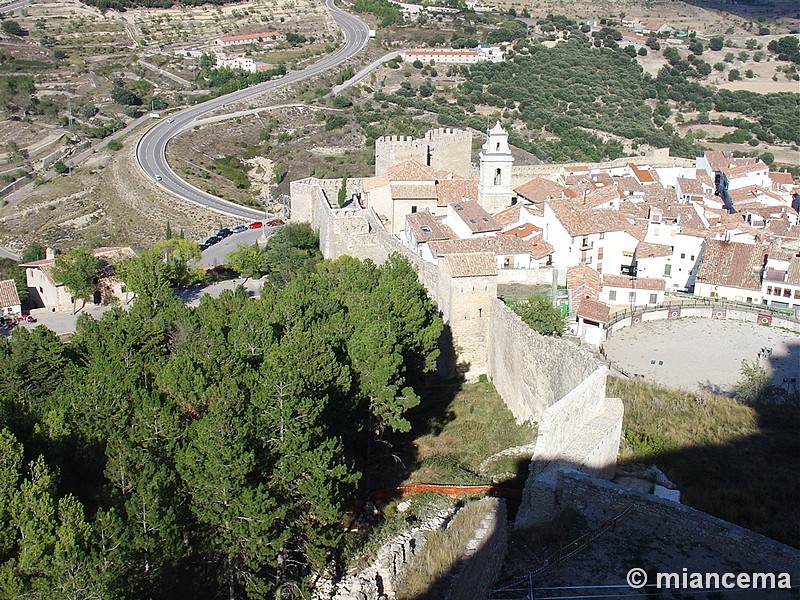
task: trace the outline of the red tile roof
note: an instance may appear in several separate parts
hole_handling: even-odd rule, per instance
[[[20,300],[15,282],[12,278],[7,280],[0,280],[0,308],[18,307],[20,304]]]
[[[480,252],[478,253],[456,254],[450,254],[443,257],[446,262],[453,277],[471,277],[496,275],[497,271],[497,266],[493,253]]]
[[[436,181],[435,171],[430,167],[413,160],[408,160],[392,166],[387,169],[386,174],[390,181]]]
[[[463,201],[450,204],[454,214],[458,216],[469,228],[474,233],[484,233],[498,231],[502,229],[501,225],[484,209],[479,205],[477,201]]]
[[[761,290],[760,274],[767,254],[767,247],[760,244],[750,244],[726,242],[721,240],[709,239],[706,243],[706,248],[697,273],[697,281],[714,285],[720,285],[750,290]]]
[[[553,198],[562,198],[565,188],[550,180],[540,177],[536,177],[516,188],[514,190],[518,195],[523,197],[530,202],[541,202]]]
[[[598,300],[587,298],[581,299],[577,311],[577,315],[583,319],[601,323],[607,323],[609,320],[610,309],[608,305]]]
[[[632,290],[665,291],[666,287],[666,281],[661,278],[630,277],[621,275],[605,274],[602,278],[602,283],[603,287],[607,287],[624,288]]]

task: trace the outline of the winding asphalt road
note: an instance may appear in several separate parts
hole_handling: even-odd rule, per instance
[[[141,170],[155,183],[174,195],[210,210],[241,219],[259,219],[263,217],[263,211],[241,206],[202,191],[183,180],[169,165],[166,156],[167,145],[171,139],[194,125],[197,119],[228,104],[246,99],[302,80],[337,66],[361,51],[366,45],[369,38],[369,27],[357,18],[337,8],[331,0],[326,0],[326,7],[344,34],[345,44],[335,53],[301,71],[291,72],[279,80],[266,82],[213,99],[174,114],[151,127],[138,141],[136,151],[137,162]]]

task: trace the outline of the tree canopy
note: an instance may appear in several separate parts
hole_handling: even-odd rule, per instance
[[[368,463],[369,442],[387,430],[407,430],[406,410],[420,401],[413,388],[423,373],[434,368],[442,323],[408,261],[394,257],[382,266],[349,258],[321,262],[311,230],[285,227],[268,244],[267,263],[278,268],[275,284],[266,284],[259,299],[251,299],[241,286],[216,298],[204,296],[197,308],[189,308],[169,294],[169,266],[161,247],[149,250],[120,267],[137,297],[127,311],[115,306],[98,321],[81,314],[72,340],[66,345],[45,328],[19,329],[8,339],[0,339],[0,588],[2,596],[151,598],[198,597],[251,598],[300,597],[309,591],[312,574],[335,562],[342,545],[342,522],[352,509]]]

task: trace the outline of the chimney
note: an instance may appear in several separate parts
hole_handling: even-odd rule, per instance
[[[54,249],[50,247],[46,247],[45,252],[46,256],[44,257],[49,260],[50,259],[54,259],[55,257],[55,253]]]

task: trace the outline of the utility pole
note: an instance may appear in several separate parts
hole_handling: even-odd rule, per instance
[[[73,124],[72,103],[72,99],[71,95],[67,95],[67,107],[68,129],[71,131],[73,128]]]

